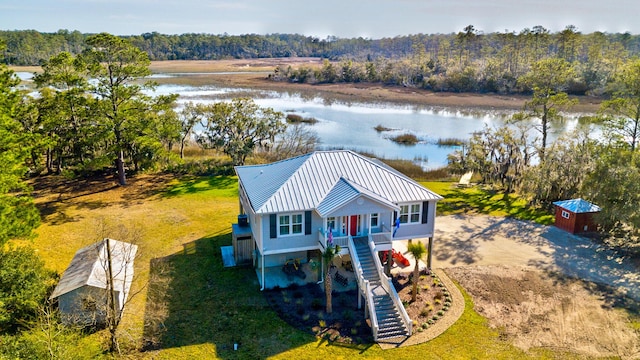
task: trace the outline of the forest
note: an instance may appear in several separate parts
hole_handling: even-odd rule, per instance
[[[548,57],[561,58],[575,65],[577,73],[566,89],[569,94],[584,95],[602,95],[611,74],[625,60],[640,54],[640,36],[627,33],[609,33],[597,32],[584,34],[570,24],[564,30],[553,33],[541,26],[512,31],[484,33],[470,24],[456,34],[419,34],[377,39],[328,37],[324,39],[296,34],[240,35],[183,34],[179,35],[167,35],[154,32],[122,37],[147,54],[149,60],[213,60],[235,58],[318,57],[329,60],[333,66],[317,73],[308,68],[296,69],[280,68],[273,75],[273,79],[307,83],[370,82],[415,87],[438,91],[499,93],[510,93],[528,91],[518,85],[517,79],[527,72],[535,61]],[[0,38],[6,45],[1,58],[7,65],[39,65],[60,52],[78,54],[84,49],[86,39],[92,34],[83,34],[77,31],[60,30],[55,33],[43,33],[35,31],[0,31]]]

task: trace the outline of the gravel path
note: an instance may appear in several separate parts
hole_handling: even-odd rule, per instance
[[[567,233],[553,226],[544,226],[529,222],[500,217],[481,215],[453,215],[437,217],[436,222],[436,233],[434,237],[433,260],[433,268],[445,268],[465,266],[498,265],[530,266],[539,269],[559,272],[572,277],[612,286],[636,301],[640,301],[640,274],[635,265],[616,252],[594,243],[589,239]]]

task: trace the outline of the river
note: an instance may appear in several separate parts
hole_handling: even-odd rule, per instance
[[[373,103],[360,102],[352,103],[337,102],[330,99],[282,91],[268,91],[207,85],[184,85],[184,79],[190,74],[156,74],[151,77],[162,82],[151,94],[179,94],[178,102],[210,103],[240,96],[251,96],[259,106],[272,108],[279,111],[316,119],[316,124],[307,124],[320,138],[320,149],[332,149],[341,148],[359,151],[390,159],[400,159],[411,160],[426,169],[438,168],[447,165],[447,155],[459,147],[453,146],[441,146],[437,144],[438,139],[469,139],[473,133],[481,130],[486,126],[494,128],[504,125],[509,114],[488,112],[452,110],[430,107],[392,104],[383,102]],[[578,122],[577,115],[552,128],[551,141],[560,134],[575,128]],[[400,145],[389,139],[394,136],[407,133],[416,135],[420,141],[414,145]],[[380,132],[374,129],[379,125],[393,130]],[[19,73],[20,77],[24,79],[29,75]]]

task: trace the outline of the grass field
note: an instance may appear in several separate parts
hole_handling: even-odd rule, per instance
[[[421,182],[424,186],[443,196],[445,198],[438,203],[438,215],[447,215],[465,213],[477,213],[495,216],[503,216],[512,217],[521,220],[527,220],[536,222],[540,224],[547,225],[553,224],[554,219],[551,213],[543,209],[532,208],[525,199],[520,198],[516,195],[502,193],[492,189],[478,186],[463,188],[458,188],[454,182]]]
[[[470,297],[465,294],[466,308],[460,320],[438,338],[421,345],[383,351],[378,345],[352,346],[332,344],[290,327],[271,310],[259,289],[255,272],[249,268],[222,268],[220,246],[231,245],[230,227],[238,212],[237,181],[234,177],[187,177],[178,179],[167,175],[138,175],[125,187],[117,187],[112,179],[64,182],[54,178],[45,179],[37,186],[36,201],[43,214],[43,222],[34,243],[48,267],[62,273],[77,249],[108,236],[127,241],[127,237],[138,241],[140,258],[136,260],[135,266],[138,276],[133,287],[139,291],[129,305],[121,326],[123,343],[128,358],[153,359],[249,358],[304,359],[326,358],[343,359],[359,356],[375,359],[389,358],[398,359],[512,359],[574,357],[570,354],[559,354],[540,349],[525,353],[500,338],[498,331],[488,328],[486,320],[474,312]],[[526,213],[524,206],[509,197],[502,207],[485,205],[493,201],[489,194],[471,189],[459,190],[451,188],[451,183],[425,183],[434,190],[448,197],[440,207],[446,211],[459,211],[462,201],[483,206],[484,211]],[[88,341],[101,342],[101,335],[88,336]],[[239,344],[238,351],[233,350],[233,343]]]

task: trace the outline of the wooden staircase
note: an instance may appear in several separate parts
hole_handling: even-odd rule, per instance
[[[411,330],[407,325],[403,317],[402,313],[405,309],[399,309],[398,304],[402,306],[398,298],[395,302],[392,296],[397,296],[396,292],[387,290],[382,282],[386,280],[388,283],[388,278],[383,280],[379,277],[382,269],[378,269],[373,253],[369,245],[369,240],[367,236],[361,237],[354,237],[353,241],[357,256],[356,258],[359,262],[362,269],[362,275],[364,279],[369,282],[369,293],[364,293],[365,298],[372,298],[375,310],[375,314],[370,315],[375,316],[378,327],[377,334],[374,333],[375,340],[378,341],[401,337],[407,337],[411,334]]]

